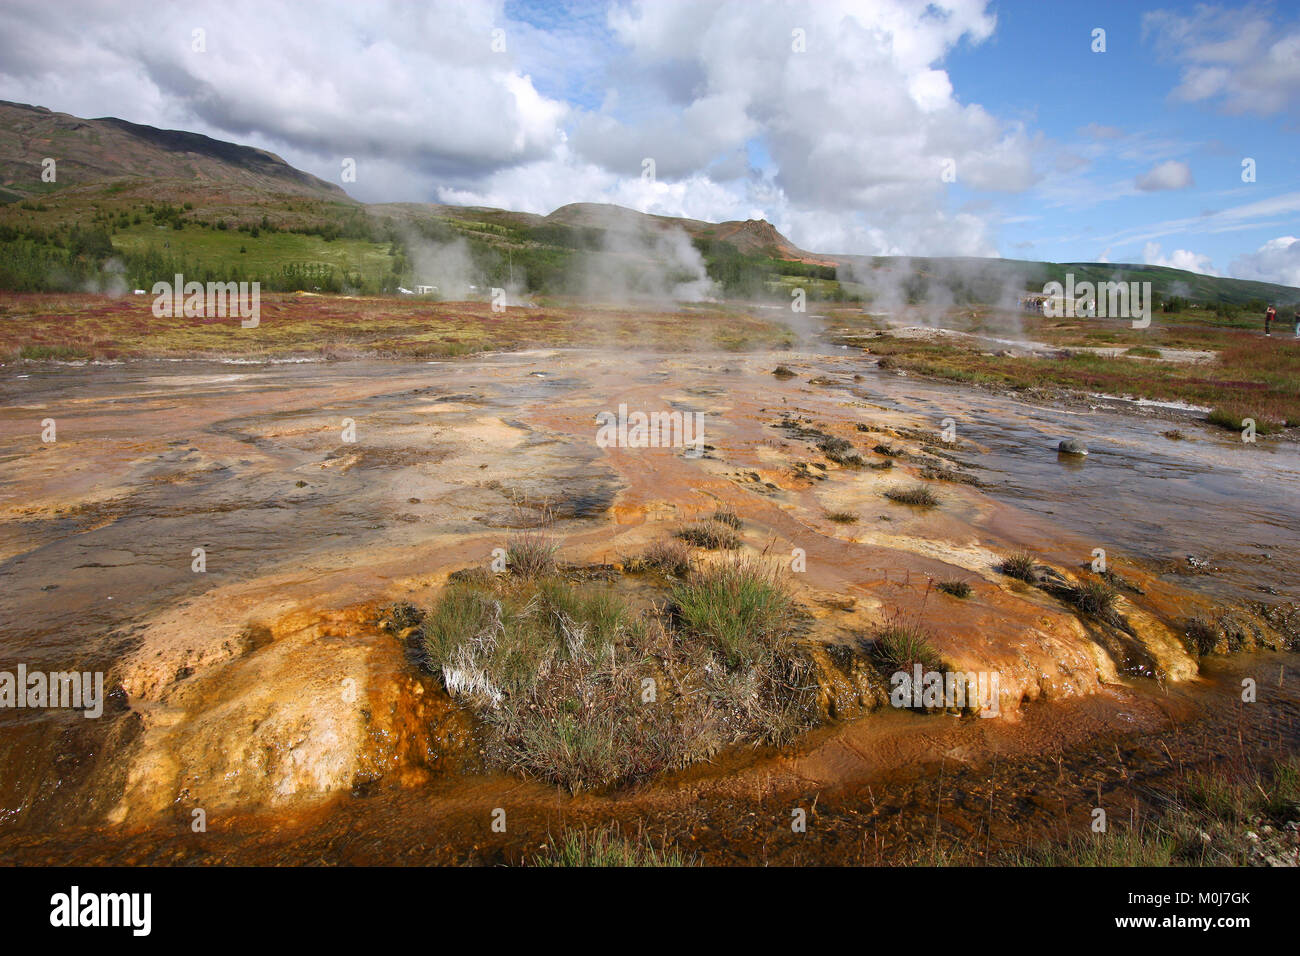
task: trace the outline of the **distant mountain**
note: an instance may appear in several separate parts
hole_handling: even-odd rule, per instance
[[[55,188],[124,180],[172,181],[180,185],[237,187],[246,190],[291,193],[345,200],[349,199],[340,187],[298,170],[268,151],[226,142],[191,132],[159,129],[115,118],[83,119],[36,106],[0,101],[0,198],[16,199],[45,194]],[[42,161],[48,157],[56,160],[56,183],[42,182]]]
[[[1286,306],[1300,302],[1300,289],[1269,283],[1212,277],[1156,266],[1101,263],[1058,263],[961,257],[875,257],[812,252],[799,248],[766,220],[711,222],[645,213],[606,203],[572,203],[544,215],[491,208],[418,203],[362,204],[334,184],[292,167],[273,153],[184,131],[158,129],[114,118],[84,119],[35,106],[0,101],[0,226],[26,239],[49,243],[78,225],[108,228],[114,250],[139,253],[151,248],[216,269],[246,268],[264,276],[322,265],[371,280],[370,287],[387,289],[413,268],[408,242],[465,239],[485,273],[510,275],[517,264],[531,279],[563,288],[562,277],[574,258],[618,247],[620,257],[655,255],[650,246],[608,242],[618,234],[681,231],[701,249],[712,276],[723,277],[727,294],[742,297],[772,290],[779,277],[836,300],[884,298],[938,303],[995,302],[1073,273],[1078,281],[1151,281],[1156,296],[1240,305],[1265,299]],[[57,160],[57,182],[41,181],[43,159]]]

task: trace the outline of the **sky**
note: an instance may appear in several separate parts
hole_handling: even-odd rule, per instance
[[[997,256],[1062,262],[1099,261],[1169,265],[1201,273],[1300,284],[1300,4],[1036,0],[804,0],[693,0],[382,2],[368,0],[156,2],[6,0],[0,7],[0,97],[85,117],[110,116],[260,146],[370,202],[403,201],[486,205],[545,214],[569,202],[611,202],[654,213],[710,220],[766,218],[804,249],[840,254]],[[356,181],[342,181],[346,160],[355,161]]]

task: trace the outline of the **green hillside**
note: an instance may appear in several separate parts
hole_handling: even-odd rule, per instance
[[[1216,278],[1164,267],[1105,263],[1051,263],[999,259],[842,256],[801,251],[764,220],[716,223],[649,215],[607,204],[575,203],[544,216],[490,208],[408,203],[361,204],[337,186],[293,168],[271,153],[181,131],[159,130],[114,119],[87,120],[0,100],[0,288],[12,291],[104,291],[147,287],[178,272],[198,281],[260,281],[268,291],[314,290],[388,295],[419,284],[439,285],[430,261],[454,257],[460,290],[512,285],[532,293],[583,296],[592,276],[618,276],[627,289],[660,287],[699,276],[663,236],[685,234],[702,260],[717,293],[726,298],[786,301],[797,287],[813,300],[855,302],[865,306],[1010,304],[1023,291],[1041,291],[1047,281],[1151,281],[1156,298],[1166,309],[1192,305],[1214,309],[1227,321],[1271,302],[1287,308],[1300,301],[1300,289],[1244,280]],[[58,160],[57,182],[42,182],[41,161],[48,155]]]

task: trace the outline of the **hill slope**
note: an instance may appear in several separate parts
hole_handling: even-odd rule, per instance
[[[412,203],[361,204],[338,186],[296,169],[270,152],[183,131],[157,129],[114,118],[82,119],[39,107],[0,101],[0,239],[26,279],[14,284],[15,269],[0,269],[0,288],[81,288],[98,267],[84,257],[125,256],[129,281],[138,285],[154,268],[182,267],[262,279],[324,288],[353,287],[382,293],[422,281],[429,248],[463,241],[470,285],[501,284],[520,276],[530,290],[581,294],[586,285],[575,274],[604,270],[615,246],[619,269],[640,256],[646,268],[679,271],[690,263],[652,261],[668,244],[628,244],[624,238],[679,231],[691,240],[719,289],[732,297],[786,296],[797,285],[816,298],[897,304],[1012,303],[1018,293],[1074,273],[1077,281],[1151,281],[1157,297],[1239,305],[1265,300],[1285,305],[1300,302],[1300,289],[1259,282],[1215,278],[1163,267],[1096,263],[1053,263],[996,259],[856,256],[815,253],[800,249],[766,220],[710,222],[643,213],[611,204],[574,202],[545,216],[492,208]],[[41,161],[48,156],[57,160],[57,182],[41,182]]]
[[[231,186],[274,192],[289,192],[346,200],[343,189],[293,167],[275,154],[189,132],[154,128],[111,117],[88,120],[34,106],[0,101],[0,189],[11,199],[44,194],[63,187],[123,179],[174,180],[200,186]],[[56,159],[56,183],[42,182],[42,162],[46,157]]]

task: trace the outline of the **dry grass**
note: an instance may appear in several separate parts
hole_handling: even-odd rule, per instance
[[[694,546],[708,550],[735,550],[741,546],[741,540],[730,527],[713,521],[705,521],[679,529],[674,532],[674,536]]]
[[[939,499],[927,485],[918,484],[907,487],[896,487],[888,490],[884,493],[885,497],[895,502],[925,508],[936,507],[939,503]]]
[[[678,577],[685,576],[692,568],[691,552],[688,546],[680,540],[666,539],[654,542],[640,555],[626,562],[627,569],[634,572],[655,571]]]

